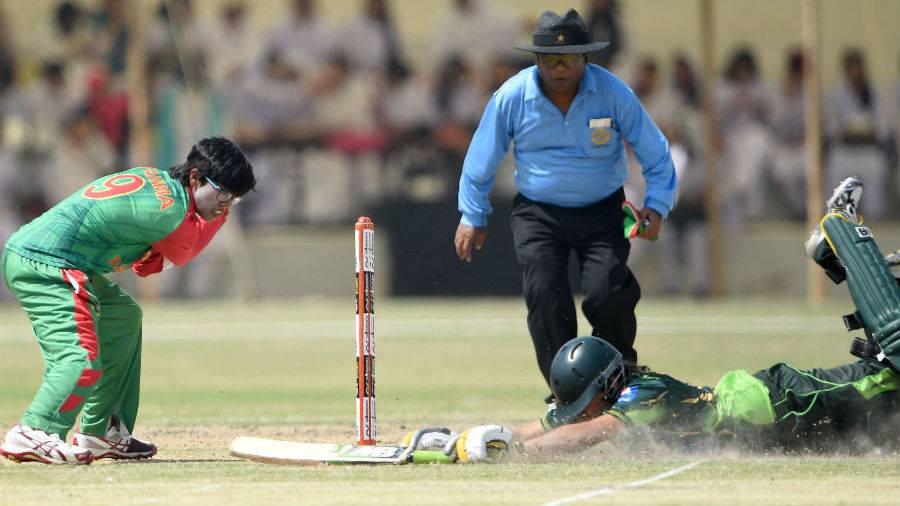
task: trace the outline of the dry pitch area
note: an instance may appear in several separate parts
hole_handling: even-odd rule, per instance
[[[605,446],[571,457],[493,465],[284,467],[238,461],[227,456],[227,445],[236,435],[254,435],[303,441],[348,442],[353,439],[354,384],[352,300],[301,299],[243,306],[228,304],[146,305],[142,407],[137,433],[159,443],[161,453],[149,462],[131,463],[100,462],[84,469],[0,463],[0,504],[430,504],[543,504],[589,493],[596,494],[570,504],[883,504],[900,502],[900,454],[773,456],[727,452],[702,454]],[[459,430],[480,423],[517,423],[540,415],[545,390],[536,368],[524,324],[523,303],[517,299],[441,300],[379,300],[377,364],[378,413],[382,441],[397,441],[407,429],[436,423]],[[639,306],[639,347],[643,360],[658,370],[704,384],[714,383],[722,372],[732,368],[758,369],[782,360],[798,366],[830,366],[849,361],[848,338],[838,319],[846,304],[815,308],[789,300],[740,300],[709,305],[648,299]],[[0,426],[12,426],[39,384],[42,364],[25,319],[15,308],[0,308]],[[687,464],[695,466],[665,479],[650,480]]]

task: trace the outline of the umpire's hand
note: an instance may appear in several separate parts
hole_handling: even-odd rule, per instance
[[[646,207],[639,211],[642,218],[649,220],[649,223],[644,228],[643,232],[640,233],[636,236],[648,240],[658,237],[662,226],[662,217],[657,211]]]
[[[472,246],[479,250],[483,247],[486,239],[487,233],[486,227],[475,227],[461,223],[457,226],[454,243],[457,255],[459,259],[467,262],[471,262],[472,254]]]

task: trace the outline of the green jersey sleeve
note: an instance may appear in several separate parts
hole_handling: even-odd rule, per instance
[[[6,247],[26,257],[49,265],[99,273],[123,270],[133,262],[140,259],[150,248],[150,244],[161,239],[176,229],[184,219],[190,204],[187,189],[165,171],[148,167],[139,167],[106,176],[90,183],[15,233],[9,240]]]

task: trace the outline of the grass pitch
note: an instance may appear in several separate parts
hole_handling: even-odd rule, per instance
[[[353,440],[355,381],[352,304],[346,300],[306,299],[241,305],[229,304],[146,304],[141,412],[136,433],[158,443],[161,452],[149,462],[121,463],[102,461],[83,469],[0,462],[0,504],[300,504],[539,504],[644,479],[697,460],[698,466],[670,478],[574,504],[881,504],[900,501],[900,458],[897,454],[853,456],[767,456],[730,453],[693,454],[605,445],[574,456],[493,465],[288,467],[249,463],[230,458],[226,450],[232,437],[247,435],[302,441],[340,442]],[[540,416],[546,388],[537,370],[524,321],[524,303],[518,299],[396,299],[378,301],[376,376],[380,441],[392,442],[419,425],[445,425],[458,430],[481,423],[513,424]],[[712,384],[729,368],[759,369],[781,360],[802,367],[839,365],[852,359],[846,352],[849,338],[839,319],[847,304],[811,308],[790,300],[740,300],[704,305],[686,301],[647,300],[638,305],[640,359],[653,368],[699,384]],[[40,382],[42,363],[25,318],[15,307],[0,309],[0,423],[4,429],[14,424]]]

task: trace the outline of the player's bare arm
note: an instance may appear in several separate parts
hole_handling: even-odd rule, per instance
[[[557,453],[579,451],[611,439],[618,435],[625,428],[620,420],[608,414],[603,414],[598,417],[582,422],[562,426],[552,430],[540,436],[524,440],[524,449],[526,453]]]
[[[547,433],[540,420],[535,420],[511,428],[519,441],[526,441],[543,436]]]

